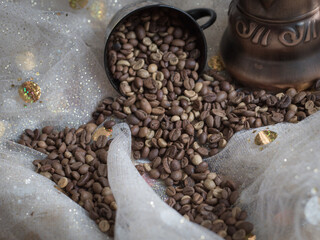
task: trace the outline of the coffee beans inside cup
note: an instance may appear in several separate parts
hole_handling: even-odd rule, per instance
[[[39,173],[53,180],[71,198],[89,211],[90,217],[96,221],[101,231],[113,234],[116,204],[107,180],[107,152],[110,142],[103,135],[91,143],[94,130],[103,123],[105,128],[112,128],[116,123],[111,120],[104,122],[110,115],[125,120],[130,125],[132,136],[132,150],[134,159],[149,159],[151,163],[136,166],[140,173],[148,173],[151,178],[163,180],[167,186],[166,193],[168,197],[167,203],[186,218],[211,230],[226,239],[244,239],[253,231],[253,225],[245,220],[248,214],[235,205],[239,194],[236,183],[229,178],[220,176],[210,170],[205,159],[216,154],[225,147],[234,133],[241,130],[264,126],[285,121],[295,123],[316,112],[320,106],[320,93],[316,91],[298,91],[292,88],[282,93],[272,94],[262,90],[254,91],[236,86],[232,80],[222,74],[211,70],[199,77],[197,72],[199,55],[196,39],[178,19],[173,20],[163,12],[146,12],[138,16],[134,16],[119,26],[110,38],[108,55],[111,71],[115,79],[120,80],[120,89],[124,96],[104,99],[93,114],[91,122],[76,129],[65,128],[61,131],[56,131],[50,126],[34,131],[27,129],[18,142],[49,155],[45,160],[35,160],[34,163]]]

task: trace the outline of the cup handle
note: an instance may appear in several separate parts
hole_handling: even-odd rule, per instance
[[[201,18],[209,16],[210,17],[208,21],[204,24],[200,26],[202,30],[203,30],[211,26],[216,20],[217,16],[215,11],[211,9],[207,8],[196,8],[198,9],[193,9],[186,11],[186,12],[190,15],[196,20],[200,19]]]

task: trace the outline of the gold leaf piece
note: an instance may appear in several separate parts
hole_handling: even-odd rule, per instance
[[[19,94],[22,100],[27,103],[31,103],[35,102],[40,99],[41,93],[41,89],[38,84],[37,84],[32,81],[27,81],[23,83],[22,84],[19,88]]]
[[[252,235],[252,233],[249,237],[248,235],[248,240],[256,240],[256,235]]]
[[[213,69],[217,71],[223,71],[225,68],[223,61],[220,55],[216,55],[216,56],[211,57],[208,62],[208,66]]]
[[[69,0],[69,6],[74,9],[79,9],[86,8],[84,7],[88,4],[88,0]]]
[[[256,135],[255,140],[255,144],[258,145],[265,145],[270,143],[274,141],[277,137],[277,133],[269,130],[262,130]]]
[[[97,129],[92,136],[93,141],[97,141],[98,137],[102,135],[104,135],[108,138],[112,136],[112,129],[107,129],[103,127],[102,127],[98,129]]]

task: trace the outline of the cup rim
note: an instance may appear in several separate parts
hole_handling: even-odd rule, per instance
[[[173,6],[161,3],[156,3],[154,4],[141,7],[140,7],[124,15],[116,24],[110,32],[106,39],[105,43],[104,56],[104,68],[108,79],[111,84],[116,91],[122,95],[123,95],[120,90],[119,88],[120,84],[120,80],[117,80],[113,77],[108,65],[107,45],[108,45],[110,37],[118,26],[124,21],[131,16],[141,11],[152,8],[168,8],[175,11],[179,12],[183,14],[191,20],[195,25],[201,35],[199,39],[196,40],[202,40],[203,44],[203,48],[204,56],[203,63],[200,65],[199,63],[199,69],[197,70],[198,74],[202,73],[206,66],[207,60],[207,42],[203,30],[197,21],[186,11]]]

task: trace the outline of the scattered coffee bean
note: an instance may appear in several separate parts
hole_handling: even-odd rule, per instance
[[[102,232],[106,232],[110,229],[110,225],[108,221],[107,220],[103,220],[99,222],[99,228]]]

